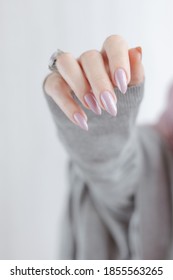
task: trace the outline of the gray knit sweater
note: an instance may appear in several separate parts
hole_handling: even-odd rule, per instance
[[[97,116],[92,111],[86,110],[73,94],[73,97],[81,106],[88,116],[89,131],[84,131],[70,122],[64,114],[49,96],[44,94],[56,124],[59,137],[63,143],[69,155],[68,173],[69,189],[68,203],[62,226],[62,237],[60,259],[173,259],[172,229],[173,181],[173,157],[168,147],[157,131],[151,126],[136,126],[135,122],[139,107],[143,97],[144,83],[129,88],[124,96],[116,87],[118,115],[114,117],[103,111],[101,116]]]

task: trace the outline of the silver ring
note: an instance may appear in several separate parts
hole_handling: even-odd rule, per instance
[[[59,73],[58,69],[57,68],[56,63],[58,56],[59,56],[65,52],[61,51],[63,50],[57,49],[57,51],[53,53],[51,57],[50,58],[48,66],[49,69],[54,72],[58,72]]]

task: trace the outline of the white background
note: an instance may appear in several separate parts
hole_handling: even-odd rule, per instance
[[[57,48],[71,52],[76,56],[88,49],[100,49],[105,38],[112,34],[122,35],[129,42],[129,48],[142,45],[143,51],[143,61],[145,68],[146,78],[145,97],[138,118],[138,123],[155,121],[164,107],[166,92],[169,85],[173,78],[173,18],[172,14],[173,6],[173,0],[147,0],[143,1],[133,0],[37,0],[0,0],[0,259],[55,259],[58,254],[58,243],[60,231],[60,223],[67,191],[65,173],[65,167],[67,156],[61,144],[57,138],[55,128],[49,111],[43,96],[41,86],[44,76],[48,73],[47,66],[50,56]]]

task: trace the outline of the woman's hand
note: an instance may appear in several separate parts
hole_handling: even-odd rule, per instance
[[[129,49],[126,41],[120,35],[111,35],[104,42],[101,52],[94,50],[90,50],[85,52],[76,60],[71,53],[63,53],[57,58],[56,65],[60,74],[54,72],[47,77],[45,84],[45,92],[49,95],[72,122],[78,125],[83,129],[88,130],[87,120],[87,116],[80,106],[75,101],[72,96],[71,91],[73,91],[84,107],[99,115],[101,114],[101,109],[105,110],[111,115],[116,116],[117,112],[117,99],[114,91],[114,87],[118,87],[121,92],[125,94],[127,86],[140,84],[144,79],[144,70],[141,61],[142,55],[142,51],[140,47]]]

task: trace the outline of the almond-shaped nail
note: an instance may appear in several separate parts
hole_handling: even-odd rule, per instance
[[[106,91],[105,91],[101,93],[100,97],[104,107],[108,113],[109,113],[114,116],[118,115],[117,114],[117,110],[116,103],[110,92]]]
[[[86,94],[84,97],[85,101],[91,110],[98,115],[101,115],[101,109],[94,95],[89,93],[90,94]]]
[[[88,125],[86,120],[84,116],[80,113],[75,113],[73,116],[73,117],[75,121],[82,129],[87,130],[88,130]]]
[[[124,94],[126,93],[127,89],[127,80],[125,71],[121,68],[118,68],[115,72],[115,78],[116,84],[120,91]]]

